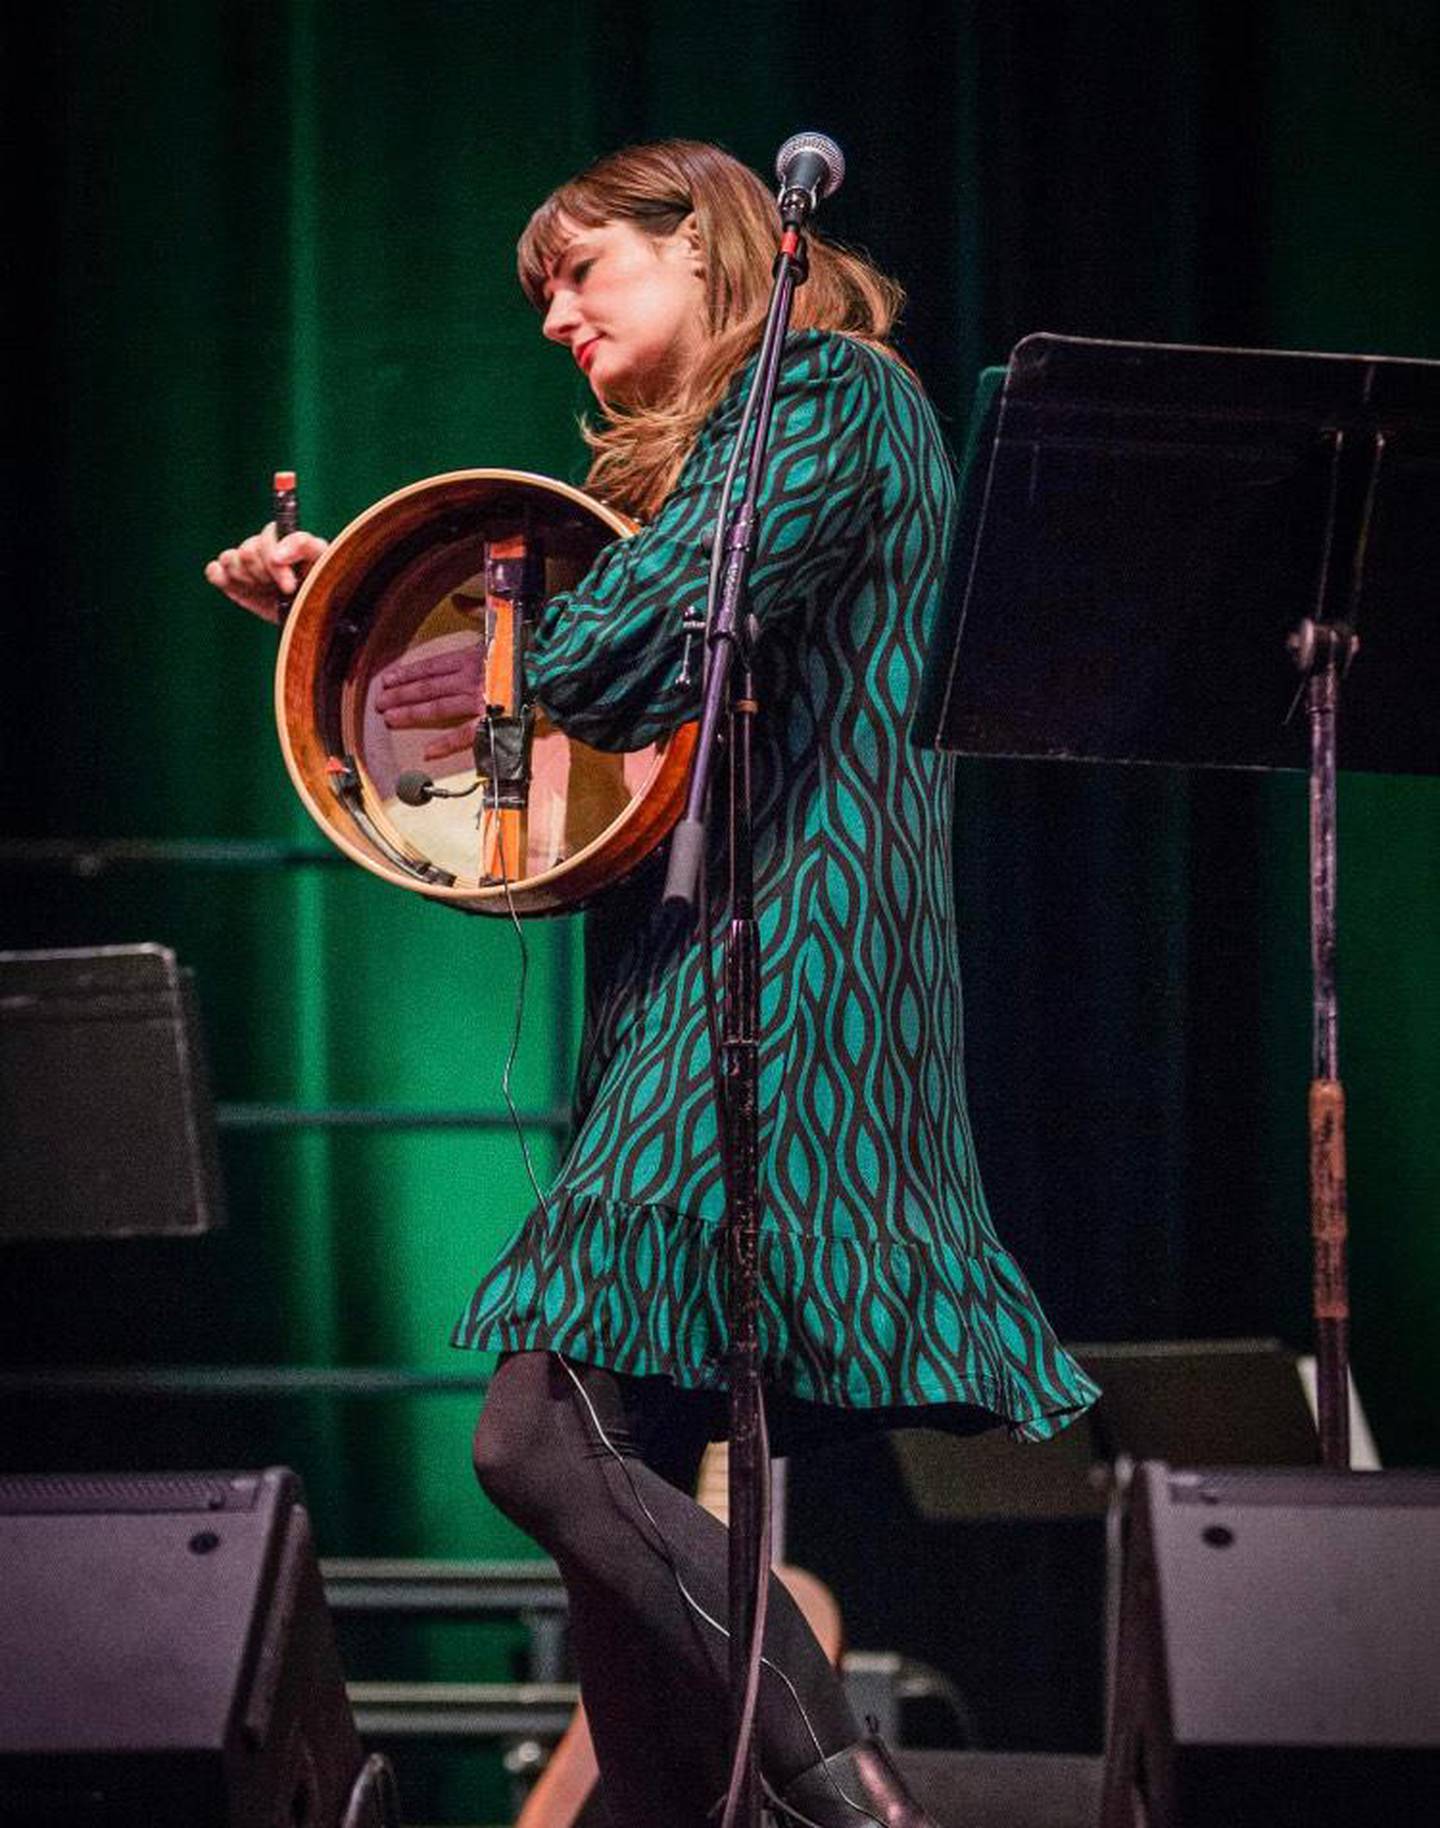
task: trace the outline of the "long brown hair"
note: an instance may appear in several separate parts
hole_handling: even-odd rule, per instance
[[[583,428],[594,453],[586,485],[613,504],[643,519],[652,515],[672,486],[704,420],[760,340],[779,230],[774,200],[760,178],[722,149],[702,142],[671,140],[623,149],[606,156],[552,193],[533,214],[516,248],[520,283],[533,304],[545,309],[544,288],[553,264],[577,230],[620,220],[659,238],[674,233],[693,211],[705,261],[708,337],[702,356],[669,399],[646,407],[606,405],[602,429]],[[903,300],[902,289],[862,257],[814,233],[808,237],[809,279],[796,291],[791,326],[840,331],[884,349]]]

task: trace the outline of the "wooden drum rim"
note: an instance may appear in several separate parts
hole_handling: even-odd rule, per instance
[[[326,748],[314,703],[318,676],[344,591],[364,580],[395,542],[447,507],[474,506],[485,491],[515,488],[570,505],[614,536],[626,537],[637,529],[627,517],[573,486],[531,472],[488,468],[451,471],[422,479],[389,494],[355,517],[336,537],[305,578],[293,602],[281,636],[275,674],[275,712],[281,750],[292,784],[311,818],[344,855],[376,877],[431,899],[473,913],[537,915],[571,911],[629,874],[669,833],[680,815],[696,727],[688,723],[655,745],[649,773],[630,799],[597,836],[553,866],[513,881],[508,892],[502,883],[427,880],[423,855],[413,872],[372,844],[331,784],[333,760]]]

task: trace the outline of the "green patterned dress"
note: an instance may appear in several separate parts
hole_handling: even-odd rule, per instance
[[[749,601],[759,621],[755,889],[763,966],[760,1067],[761,1343],[766,1380],[775,1396],[862,1412],[924,1405],[930,1419],[1001,1420],[1018,1438],[1046,1438],[1093,1401],[1095,1387],[1057,1343],[1020,1269],[996,1238],[976,1167],[962,1069],[962,1011],[951,880],[952,762],[906,739],[926,643],[946,572],[956,492],[933,411],[907,370],[868,347],[832,333],[793,334],[781,374]],[[473,1295],[455,1343],[498,1350],[549,1349],[626,1374],[667,1376],[686,1389],[724,1386],[723,1199],[699,948],[660,913],[660,866],[653,862],[586,917],[587,993],[573,1140],[544,1206],[528,1216]],[[579,738],[606,749],[637,747],[696,715],[698,687],[679,684],[683,617],[703,607],[717,494],[741,407],[738,382],[707,420],[673,491],[647,529],[606,549],[578,588],[546,605],[529,654],[530,685],[549,715]]]

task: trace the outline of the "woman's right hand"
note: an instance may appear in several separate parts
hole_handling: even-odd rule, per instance
[[[313,534],[298,530],[279,539],[273,522],[232,548],[225,549],[204,567],[207,581],[253,614],[273,623],[280,619],[281,601],[294,595],[299,585],[299,569],[313,564],[327,548],[328,542]]]

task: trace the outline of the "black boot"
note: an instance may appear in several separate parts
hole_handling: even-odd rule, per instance
[[[872,1736],[834,1754],[798,1775],[783,1791],[780,1801],[798,1823],[811,1822],[822,1828],[866,1828],[867,1821],[882,1824],[884,1828],[939,1828],[933,1817],[913,1798],[883,1741]]]

